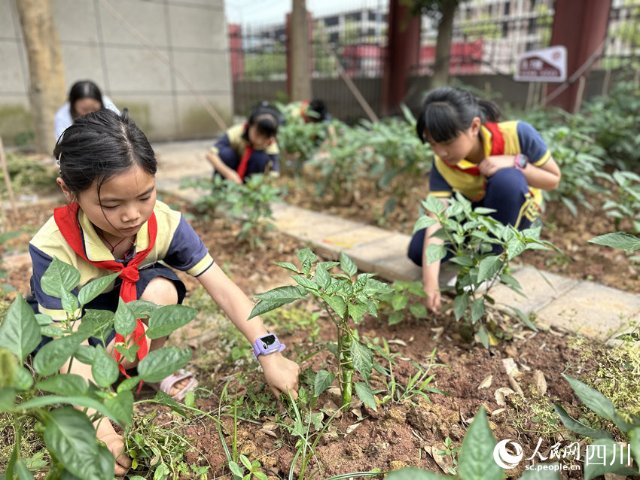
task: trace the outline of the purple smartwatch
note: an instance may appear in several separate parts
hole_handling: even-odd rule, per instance
[[[277,352],[282,352],[285,348],[285,344],[281,343],[276,335],[272,333],[257,338],[253,344],[253,351],[256,358],[262,355],[266,355]]]

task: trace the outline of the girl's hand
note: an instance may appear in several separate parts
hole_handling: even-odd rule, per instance
[[[427,296],[427,306],[430,311],[436,314],[439,313],[441,306],[441,294],[438,286],[425,285],[424,288],[425,293]]]
[[[514,167],[514,156],[510,155],[502,155],[498,156],[491,156],[486,158],[479,163],[478,166],[481,174],[487,177],[494,175],[497,171],[506,168],[510,168]]]
[[[276,352],[268,355],[260,355],[258,358],[263,369],[266,381],[274,394],[278,398],[281,393],[287,394],[290,392],[295,400],[297,397],[299,368],[298,364],[286,358],[280,353]]]

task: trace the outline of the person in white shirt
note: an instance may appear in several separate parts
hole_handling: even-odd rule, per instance
[[[69,92],[68,101],[56,112],[54,120],[54,127],[56,139],[59,139],[64,130],[70,126],[77,118],[104,108],[111,110],[118,114],[120,113],[118,109],[109,97],[102,94],[98,86],[93,82],[89,80],[82,80],[74,83]]]

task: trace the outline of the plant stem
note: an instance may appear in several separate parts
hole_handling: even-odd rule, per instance
[[[338,325],[338,349],[340,369],[340,385],[342,397],[342,406],[349,406],[352,398],[353,378],[353,370],[354,372],[353,361],[351,351],[352,338],[349,330],[346,325]]]

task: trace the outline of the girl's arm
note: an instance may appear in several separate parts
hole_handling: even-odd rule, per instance
[[[557,188],[559,184],[561,176],[560,170],[557,164],[551,156],[542,166],[538,167],[530,163],[523,169],[521,170],[527,181],[530,186],[544,190],[553,190]],[[491,156],[486,158],[478,165],[481,173],[487,177],[491,176],[501,169],[506,168],[514,168],[516,155],[500,155],[498,156]]]
[[[435,313],[439,312],[441,305],[441,295],[439,285],[439,277],[441,261],[439,260],[429,264],[427,260],[427,249],[429,245],[440,245],[444,244],[444,240],[433,235],[441,229],[441,224],[437,223],[428,227],[425,233],[425,238],[423,250],[422,265],[423,288],[427,296],[427,305],[430,310]],[[440,199],[446,208],[449,203],[444,199]],[[431,218],[436,219],[434,215],[430,214]]]
[[[260,337],[269,333],[259,317],[247,320],[254,305],[236,284],[227,277],[217,264],[213,264],[210,268],[197,278],[215,302],[219,305],[239,331],[247,338],[251,345]],[[277,352],[267,355],[260,355],[258,359],[263,368],[267,382],[276,396],[282,393],[290,392],[297,397],[299,367],[296,363],[287,359],[281,353]]]
[[[226,179],[232,181],[239,184],[242,184],[242,180],[236,171],[229,167],[222,161],[218,155],[210,151],[206,155],[207,159],[216,171],[222,175]]]

